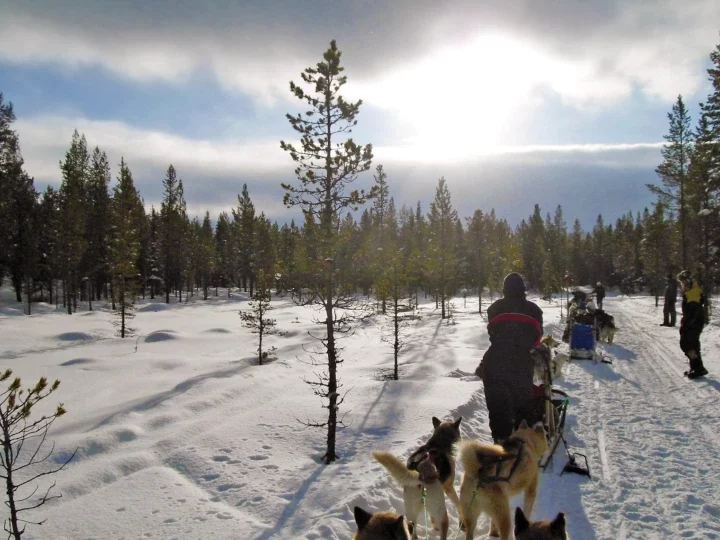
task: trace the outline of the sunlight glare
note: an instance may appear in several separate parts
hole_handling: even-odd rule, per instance
[[[486,154],[492,146],[513,143],[512,128],[516,128],[518,116],[528,113],[533,104],[532,91],[540,81],[547,80],[548,71],[557,71],[551,59],[538,52],[530,45],[501,34],[485,34],[462,46],[444,48],[414,64],[401,69],[362,89],[364,99],[377,106],[397,112],[411,135],[403,141],[421,153],[430,152],[442,155],[447,161],[466,154]]]

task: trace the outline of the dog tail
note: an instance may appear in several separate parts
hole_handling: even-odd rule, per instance
[[[386,468],[394,480],[402,487],[414,487],[420,485],[419,472],[408,469],[404,463],[395,456],[387,452],[379,451],[374,451],[372,454],[376,461]]]
[[[474,441],[470,441],[462,444],[460,451],[459,458],[460,463],[462,463],[465,473],[475,478],[479,477],[484,467],[483,462],[487,460],[482,458],[499,457],[503,457],[506,453],[502,446]]]

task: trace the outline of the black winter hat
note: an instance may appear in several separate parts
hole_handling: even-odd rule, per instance
[[[515,272],[511,272],[505,277],[503,285],[503,294],[506,296],[524,296],[526,291],[526,285],[521,275]]]

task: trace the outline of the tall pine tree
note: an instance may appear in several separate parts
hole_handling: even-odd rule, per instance
[[[145,218],[142,203],[133,181],[132,175],[126,163],[121,160],[118,182],[113,189],[113,196],[111,208],[111,241],[110,245],[111,261],[111,271],[114,284],[113,290],[116,296],[118,309],[118,319],[116,324],[121,338],[131,335],[134,330],[127,325],[133,317],[134,301],[138,283],[137,261],[140,247],[140,233],[141,221]]]
[[[290,88],[294,95],[308,106],[307,113],[286,116],[292,127],[301,137],[300,147],[281,141],[281,146],[297,164],[295,171],[299,184],[282,184],[286,191],[284,201],[287,206],[300,206],[313,224],[319,218],[316,237],[317,252],[323,262],[314,265],[314,296],[321,304],[324,319],[319,322],[325,326],[326,336],[321,340],[327,359],[328,372],[317,383],[313,383],[316,394],[327,399],[328,418],[326,422],[311,424],[327,428],[327,449],[323,459],[327,464],[337,460],[336,445],[336,430],[338,423],[338,409],[344,398],[339,393],[337,367],[341,360],[336,344],[336,334],[348,331],[348,322],[345,316],[337,314],[335,310],[344,304],[336,289],[334,270],[338,218],[345,209],[356,208],[367,200],[363,191],[349,189],[359,173],[370,169],[372,157],[372,145],[358,145],[351,139],[341,140],[343,134],[350,132],[357,123],[357,117],[362,101],[348,102],[339,93],[348,80],[340,63],[341,54],[334,39],[316,67],[307,68],[301,75],[303,82],[309,87],[308,91],[291,81]]]

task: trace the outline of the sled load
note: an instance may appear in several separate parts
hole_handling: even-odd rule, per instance
[[[596,343],[596,331],[594,325],[579,323],[581,322],[573,322],[570,338],[570,347],[571,351],[570,356],[571,360],[584,359],[588,359],[596,361],[596,353],[595,349]]]

